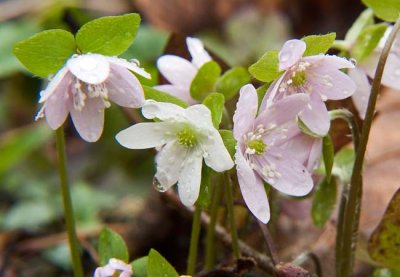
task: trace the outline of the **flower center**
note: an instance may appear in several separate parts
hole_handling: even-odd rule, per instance
[[[247,143],[247,147],[253,151],[250,151],[257,155],[263,154],[267,147],[267,145],[260,139],[254,139],[256,140],[251,140],[251,141]]]
[[[193,130],[193,129],[188,126],[184,128],[177,133],[178,143],[188,148],[192,148],[197,142],[196,134]]]
[[[292,77],[291,79],[292,81],[292,85],[295,86],[300,86],[304,85],[306,78],[305,71],[296,71]]]

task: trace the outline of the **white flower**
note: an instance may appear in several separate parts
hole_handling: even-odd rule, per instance
[[[108,263],[108,264],[102,267],[99,267],[95,270],[94,277],[117,277],[115,276],[124,277],[130,277],[132,274],[132,266],[129,264],[127,264],[120,260],[113,258],[111,258]]]
[[[188,102],[188,103],[193,104],[197,103],[197,101],[193,99],[190,94],[190,87],[193,80],[202,65],[212,60],[207,51],[205,51],[203,43],[199,39],[195,38],[187,37],[186,41],[192,60],[191,62],[178,56],[172,55],[165,55],[159,58],[157,62],[157,66],[162,75],[171,83],[169,84],[156,86],[155,88],[168,93]]]
[[[198,198],[200,186],[202,165],[203,157],[206,164],[217,172],[225,171],[233,167],[233,162],[226,148],[218,131],[213,127],[210,110],[205,106],[201,104],[191,106],[185,109],[176,105],[169,103],[160,103],[148,99],[142,109],[143,116],[149,119],[159,118],[162,122],[156,122],[140,123],[132,126],[118,133],[116,137],[117,141],[123,146],[132,149],[143,149],[155,147],[160,150],[156,158],[157,170],[155,177],[160,191],[165,191],[178,182],[178,190],[181,201],[187,206],[193,205]]]
[[[48,124],[52,129],[57,129],[63,124],[67,117],[68,113],[70,113],[76,129],[82,138],[87,141],[92,142],[97,141],[102,133],[104,120],[104,109],[110,106],[108,99],[120,105],[126,107],[138,108],[142,106],[145,100],[143,90],[139,81],[130,71],[137,73],[147,78],[151,76],[136,64],[116,57],[110,57],[97,54],[84,54],[82,55],[74,55],[68,60],[65,66],[61,68],[49,83],[45,90],[41,91],[41,97],[38,103],[44,103],[36,118],[45,117]]]

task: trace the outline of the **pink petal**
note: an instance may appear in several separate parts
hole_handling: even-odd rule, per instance
[[[265,191],[262,181],[254,172],[250,167],[248,163],[243,156],[238,145],[237,151],[235,156],[237,168],[237,172],[238,180],[241,192],[244,200],[247,206],[253,214],[256,217],[262,222],[266,224],[270,218],[270,210],[266,192]]]
[[[85,105],[81,111],[77,110],[71,105],[70,111],[73,122],[76,129],[80,136],[85,140],[89,142],[94,142],[98,140],[102,134],[104,121],[104,105],[103,101],[100,97],[90,98],[88,97],[85,101]]]
[[[353,63],[347,59],[342,57],[340,57],[333,55],[316,55],[312,56],[308,56],[303,58],[303,61],[312,64],[323,66],[331,67],[337,69],[349,68],[353,68],[355,67]]]
[[[187,37],[186,40],[186,44],[187,42],[188,49],[192,58],[192,63],[198,68],[199,68],[204,64],[212,60],[210,56],[204,48],[204,46],[201,40],[197,39],[198,38]]]
[[[325,136],[328,132],[330,127],[330,120],[328,112],[324,102],[320,98],[320,96],[316,93],[312,93],[310,96],[310,103],[309,101],[310,106],[306,106],[299,114],[299,116],[303,122],[311,131],[317,135],[321,136]]]
[[[115,57],[106,57],[109,62],[113,65],[114,65],[126,68],[133,72],[138,74],[148,79],[151,79],[151,75],[144,70],[144,69],[140,67],[134,62],[130,62],[124,59],[119,58]]]
[[[387,60],[382,78],[382,84],[396,90],[400,90],[400,53],[394,54],[395,53],[390,53]]]
[[[285,78],[286,74],[285,72],[279,79],[274,81],[269,87],[266,92],[264,97],[260,105],[259,109],[259,113],[263,112],[264,110],[270,106],[276,101],[281,98],[278,92],[279,87],[283,79]]]
[[[64,65],[57,73],[49,82],[45,90],[41,91],[40,96],[39,103],[43,103],[44,102],[51,96],[64,80],[64,78],[70,78],[72,77],[69,72],[68,68]]]
[[[139,81],[131,72],[126,69],[119,66],[111,65],[111,70],[109,78],[106,80],[105,85],[108,91],[108,96],[110,100],[121,106],[126,107],[137,108],[142,107],[145,101],[143,89]]]
[[[177,56],[169,55],[164,55],[157,60],[157,66],[162,75],[172,84],[177,85],[182,87],[186,87],[190,88],[191,83],[196,74],[198,70],[193,64],[186,60]]]
[[[183,100],[192,105],[197,103],[199,102],[195,100],[191,97],[190,92],[190,88],[188,87],[183,87],[175,85],[167,84],[165,85],[160,85],[153,87],[156,89],[170,94]]]
[[[257,114],[258,102],[258,98],[256,90],[252,85],[249,84],[244,86],[240,89],[240,96],[236,106],[236,110],[233,119],[234,125],[233,132],[234,136],[237,140],[241,140],[242,136],[247,132],[253,127],[254,120]]]
[[[80,80],[86,83],[91,84],[99,84],[103,82],[108,78],[110,70],[110,65],[106,57],[98,54],[84,54],[82,55],[77,55],[70,58],[67,62],[67,66],[71,73],[75,76]]]
[[[352,99],[355,106],[359,113],[361,119],[364,119],[365,117],[366,112],[368,104],[371,88],[371,86],[368,79],[366,73],[361,70],[358,68],[354,68],[356,69],[351,69],[348,71],[348,75],[353,79],[357,86],[356,92],[352,95]]]
[[[319,165],[322,153],[322,139],[312,138],[311,138],[313,141],[310,151],[308,161],[306,165],[308,171],[312,173],[315,168]]]
[[[301,59],[306,49],[306,43],[300,40],[293,39],[286,42],[283,46],[279,53],[279,70],[287,70]]]

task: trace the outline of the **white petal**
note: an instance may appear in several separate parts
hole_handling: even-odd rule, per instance
[[[119,132],[116,136],[117,141],[123,146],[127,148],[134,149],[144,149],[156,147],[161,146],[172,140],[174,136],[172,130],[175,130],[176,126],[174,123],[166,122],[147,122],[145,123],[139,123],[132,126]]]
[[[303,41],[295,39],[285,42],[285,43],[279,53],[279,70],[285,70],[289,68],[299,61],[303,55],[306,49],[306,43]]]
[[[103,82],[108,78],[110,70],[110,65],[106,57],[98,54],[85,54],[83,55],[77,55],[70,58],[67,62],[67,66],[70,71],[74,75],[79,79],[84,82],[90,84],[99,84]]]
[[[144,117],[148,119],[152,119],[157,118],[164,121],[181,121],[185,120],[185,109],[177,105],[170,103],[161,102],[157,102],[153,100],[146,100],[146,101],[142,108],[142,113]]]
[[[300,113],[299,116],[301,119],[312,132],[322,137],[328,133],[330,126],[330,120],[328,112],[324,102],[320,98],[317,92],[310,95],[310,103],[309,101],[310,106],[305,107]]]
[[[361,119],[364,119],[365,117],[366,112],[368,104],[370,94],[371,86],[368,80],[367,76],[363,71],[358,68],[354,68],[356,69],[351,69],[348,71],[348,75],[353,79],[356,84],[357,88],[355,92],[352,96],[352,99],[355,106],[359,113]]]
[[[175,141],[172,141],[167,144],[161,149],[156,158],[157,170],[155,177],[165,191],[167,190],[178,181],[183,164],[187,154],[188,150]]]
[[[182,202],[185,206],[192,206],[196,201],[199,195],[201,181],[202,161],[202,152],[195,149],[190,153],[188,154],[186,160],[184,161],[182,170],[179,178],[178,185],[178,191],[180,198]]]
[[[38,102],[41,103],[45,102],[55,91],[55,90],[59,88],[62,83],[65,87],[65,80],[63,79],[67,78],[69,79],[72,77],[69,73],[68,68],[64,65],[57,73],[49,82],[45,90],[41,91],[40,94],[40,98]]]
[[[214,131],[210,132],[202,146],[204,151],[203,156],[207,165],[213,169],[218,172],[222,172],[231,169],[234,165],[229,153],[226,148],[220,135],[218,131],[214,130]]]
[[[148,79],[151,79],[151,75],[142,68],[138,66],[139,65],[134,62],[130,62],[124,59],[119,58],[115,57],[106,57],[108,61],[112,64],[129,69],[130,70],[133,72],[138,74]]]
[[[186,87],[190,87],[191,83],[193,79],[197,73],[198,69],[190,62],[180,57],[172,55],[164,55],[157,60],[157,66],[162,75],[172,84],[181,86]]]
[[[209,130],[215,130],[214,126],[213,125],[211,116],[211,112],[205,105],[201,104],[196,104],[198,105],[189,106],[189,107],[185,109],[185,116],[188,121],[193,125],[199,128]]]
[[[241,192],[244,200],[247,206],[253,214],[255,216],[264,223],[268,222],[270,218],[270,210],[266,192],[265,191],[262,181],[258,176],[256,176],[243,156],[238,145],[237,150],[235,157],[235,161],[237,165],[237,172],[238,180]]]
[[[44,108],[44,113],[46,120],[51,129],[55,130],[59,128],[65,121],[68,115],[71,98],[71,94],[69,92],[70,80],[64,79],[59,86],[50,97],[46,100]]]
[[[199,68],[204,64],[212,60],[210,56],[206,50],[205,51],[204,46],[201,40],[197,39],[198,38],[187,37],[186,40],[186,44],[187,42],[188,49],[192,58],[192,63],[198,68]]]
[[[244,134],[250,130],[253,126],[255,117],[256,117],[258,105],[258,98],[256,90],[253,85],[249,84],[244,86],[240,89],[240,96],[236,106],[236,110],[233,118],[234,126],[233,131],[234,137],[238,140],[240,140]]]
[[[156,89],[170,94],[183,100],[192,105],[198,103],[198,101],[193,99],[190,94],[190,88],[188,87],[183,87],[175,85],[170,84],[166,84],[164,85],[160,85],[153,87]]]

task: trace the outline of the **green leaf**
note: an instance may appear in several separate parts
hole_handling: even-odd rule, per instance
[[[224,95],[226,100],[228,100],[235,96],[237,94],[241,87],[250,82],[250,78],[249,74],[245,68],[241,67],[235,67],[225,72],[218,80],[216,86],[216,91],[223,94]]]
[[[353,57],[359,62],[366,58],[377,46],[380,40],[383,36],[387,28],[387,23],[381,23],[366,27],[360,34],[357,39],[351,52]]]
[[[197,201],[196,202],[200,207],[204,208],[208,208],[211,202],[211,177],[213,173],[212,169],[207,166],[203,163],[201,180],[201,184],[199,196]]]
[[[314,192],[313,197],[312,208],[311,213],[314,224],[318,227],[322,227],[327,221],[330,217],[335,207],[336,202],[337,190],[337,186],[335,180],[335,178],[331,178],[330,182],[326,179],[323,180],[321,184],[319,184]]]
[[[332,169],[332,174],[338,177],[341,181],[345,183],[349,183],[351,178],[354,162],[355,158],[355,154],[353,149],[349,148],[342,148],[336,155],[334,159],[334,165]]]
[[[274,51],[269,51],[264,54],[258,61],[249,67],[249,71],[252,76],[258,80],[264,82],[271,82],[278,78],[283,72],[279,72],[279,57],[278,59],[279,51],[277,50],[272,50]]]
[[[330,34],[320,35],[315,35],[307,36],[301,39],[307,44],[306,50],[303,56],[308,56],[321,54],[325,54],[329,49],[332,45],[335,40],[336,36],[336,33],[328,33]]]
[[[182,107],[185,108],[189,106],[189,104],[182,100],[176,97],[165,92],[160,91],[154,88],[147,86],[143,86],[145,97],[147,99],[152,99],[158,102],[163,102],[172,103]]]
[[[365,9],[359,16],[353,24],[346,34],[345,38],[345,42],[346,41],[350,43],[354,43],[360,34],[366,27],[371,25],[374,24],[374,15],[372,10],[370,9]]]
[[[258,102],[258,106],[260,106],[265,96],[265,95],[271,84],[272,83],[267,83],[263,85],[258,88],[257,87]]]
[[[34,74],[40,77],[45,77],[56,72],[65,64],[66,60],[74,54],[76,50],[75,39],[71,33],[63,30],[55,29],[41,32],[25,40],[19,42],[15,44],[13,51],[15,55],[23,65],[27,68]]]
[[[385,212],[381,221],[370,237],[367,248],[371,258],[385,267],[393,269],[400,269],[400,219],[400,189],[398,189],[391,200]]]
[[[80,28],[76,35],[76,42],[78,47],[82,53],[97,53],[110,56],[119,55],[126,51],[132,43],[135,37],[140,24],[141,19],[139,15],[135,13],[118,16],[109,16],[96,19],[87,23]]]
[[[386,21],[392,22],[396,21],[399,17],[400,11],[400,1],[398,0],[362,0],[363,3],[374,11],[375,15],[379,18]]]
[[[218,129],[221,121],[224,107],[225,99],[223,94],[219,93],[211,93],[204,99],[203,104],[209,108],[211,112],[212,121],[215,128]]]
[[[168,277],[178,277],[179,275],[176,271],[173,266],[169,264],[167,260],[163,257],[162,257],[160,253],[153,249],[151,249],[148,256],[148,264],[147,269],[148,277],[161,277],[159,276]]]
[[[330,136],[328,135],[323,138],[323,157],[325,170],[326,176],[327,181],[330,182],[332,169],[334,161],[334,147]]]
[[[385,268],[379,268],[381,269],[376,269],[373,273],[373,277],[399,277],[400,275],[400,270],[392,270]]]
[[[129,262],[129,255],[127,247],[123,239],[119,234],[108,228],[104,228],[101,232],[99,238],[99,244],[98,248],[99,256],[99,264],[102,266],[108,263],[109,259],[114,258],[121,260],[127,263]]]
[[[201,67],[192,81],[190,91],[192,98],[196,100],[201,101],[212,91],[213,91],[216,83],[221,73],[221,69],[219,65],[214,61],[209,61]]]
[[[132,267],[133,271],[133,277],[145,277],[149,276],[147,274],[148,256],[146,256],[137,259],[131,262]]]
[[[236,151],[235,146],[236,148],[236,141],[231,130],[219,130],[219,132],[222,138],[224,144],[230,154],[233,160]]]

